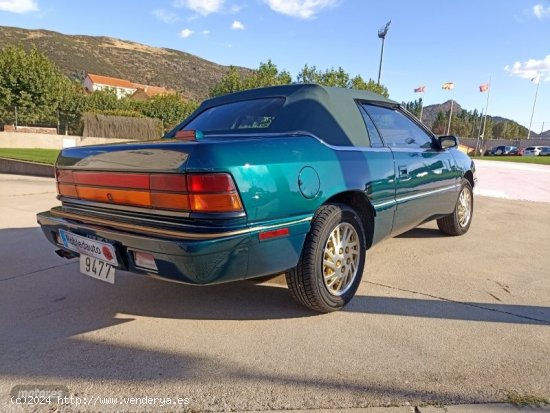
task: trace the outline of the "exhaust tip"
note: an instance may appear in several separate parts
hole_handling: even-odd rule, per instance
[[[61,249],[59,249],[54,252],[58,255],[58,256],[63,258],[70,259],[76,258],[79,256],[75,253],[71,252]]]

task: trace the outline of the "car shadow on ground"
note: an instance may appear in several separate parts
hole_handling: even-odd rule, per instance
[[[33,307],[45,308],[50,313],[72,311],[78,302],[78,309],[97,308],[99,303],[100,311],[93,314],[108,313],[174,319],[223,320],[263,320],[313,317],[319,314],[294,303],[282,278],[272,279],[249,280],[209,286],[192,286],[168,282],[119,271],[114,285],[95,280],[79,273],[77,259],[69,260],[57,258],[54,253],[55,247],[49,244],[37,228],[20,229],[0,230],[0,244],[7,246],[0,253],[0,260],[14,259],[29,264],[30,271],[25,274],[19,266],[15,275],[3,273],[0,282],[0,297],[5,296],[2,301],[12,303],[11,311],[22,316]],[[383,314],[395,316],[437,318],[441,319],[520,324],[539,324],[550,323],[550,307],[478,302],[461,302],[420,295],[416,298],[357,295],[343,311],[367,314]],[[52,261],[33,262],[33,254],[38,249],[41,255],[52,256]],[[2,237],[5,233],[10,237],[11,243]],[[0,322],[4,317],[5,313],[0,313]],[[17,238],[23,239],[24,243],[17,242]],[[30,239],[36,245],[29,245]],[[31,296],[34,292],[39,298]],[[21,299],[13,298],[19,294]],[[45,269],[36,269],[37,265]]]
[[[443,233],[437,229],[431,228],[418,227],[396,236],[395,238],[430,238],[449,237]]]
[[[274,320],[313,317],[347,317],[352,312],[364,317],[375,316],[418,317],[446,320],[537,325],[550,325],[550,307],[485,303],[460,303],[446,300],[359,295],[339,314],[319,315],[294,303],[285,286],[272,281],[262,283],[242,282],[206,287],[188,286],[160,281],[120,272],[114,286],[78,274],[78,263],[54,258],[33,263],[32,271],[24,272],[20,266],[14,274],[4,273],[0,283],[0,322],[2,357],[0,361],[0,377],[73,379],[150,381],[176,379],[184,386],[197,385],[201,380],[234,381],[297,386],[327,392],[347,392],[354,395],[379,394],[389,400],[438,400],[447,399],[465,402],[476,402],[475,397],[468,399],[462,394],[426,393],[426,389],[394,386],[388,387],[364,378],[343,377],[339,381],[281,372],[271,374],[250,367],[246,368],[230,361],[200,355],[157,343],[139,344],[139,331],[131,341],[123,340],[124,325],[142,317],[180,321],[193,320]],[[37,228],[0,230],[1,258],[4,263],[15,259],[33,262],[36,250],[49,255],[55,248],[48,243]],[[108,341],[96,331],[121,326],[122,333]],[[177,324],[159,325],[158,336],[166,337]],[[205,332],[204,341],[208,342],[213,332]],[[216,372],[211,378],[203,372]],[[43,270],[34,269],[38,264]]]

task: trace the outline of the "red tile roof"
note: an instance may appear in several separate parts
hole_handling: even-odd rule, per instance
[[[87,75],[94,84],[106,85],[108,86],[125,88],[130,89],[136,89],[135,85],[127,80],[111,77],[99,75],[92,74],[88,73]]]

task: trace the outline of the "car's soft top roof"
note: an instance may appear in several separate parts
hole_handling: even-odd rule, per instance
[[[330,144],[337,145],[344,145],[365,146],[370,144],[364,121],[355,101],[367,101],[385,105],[398,106],[397,102],[368,91],[323,86],[315,84],[295,84],[254,89],[234,93],[206,100],[200,106],[184,123],[175,129],[179,129],[200,113],[212,107],[239,101],[275,97],[285,97],[285,102],[280,111],[269,127],[269,132],[280,133],[295,131],[305,131],[313,134]]]

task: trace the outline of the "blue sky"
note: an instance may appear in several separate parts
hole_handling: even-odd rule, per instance
[[[341,66],[352,75],[359,74],[365,78],[377,79],[381,40],[377,36],[377,29],[388,21],[392,21],[386,40],[383,65],[382,82],[388,87],[391,99],[409,101],[421,96],[412,92],[415,87],[426,85],[425,104],[440,103],[452,97],[466,109],[482,109],[487,94],[479,92],[478,86],[491,80],[489,114],[511,118],[527,126],[530,119],[536,85],[530,79],[540,73],[540,88],[533,123],[533,130],[550,129],[550,0],[468,0],[456,1],[432,0],[241,0],[97,0],[90,2],[71,0],[0,0],[0,25],[47,29],[69,34],[105,35],[157,46],[182,50],[224,65],[232,64],[254,68],[262,61],[272,60],[279,68],[289,70],[294,77],[305,63],[323,69]],[[441,90],[441,85],[446,82],[455,82],[454,91]]]

